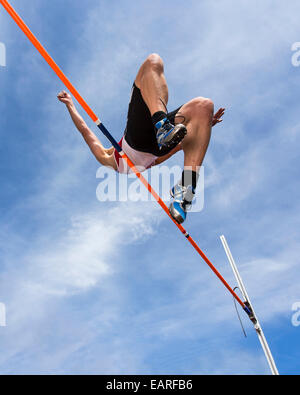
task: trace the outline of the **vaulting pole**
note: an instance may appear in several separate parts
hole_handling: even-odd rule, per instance
[[[222,243],[229,262],[232,269],[240,290],[245,300],[251,307],[252,312],[256,322],[253,322],[256,332],[260,342],[268,363],[271,371],[273,375],[279,375],[278,370],[267,341],[264,335],[263,330],[258,320],[255,312],[253,308],[249,297],[236,264],[234,260],[230,250],[227,242],[225,236],[221,235],[220,238]]]
[[[84,109],[86,112],[96,124],[101,131],[108,139],[119,153],[121,157],[125,160],[131,169],[136,175],[156,200],[161,207],[198,253],[220,280],[241,306],[248,315],[250,319],[253,319],[252,309],[245,305],[245,304],[233,290],[198,246],[186,230],[171,217],[169,213],[169,209],[156,192],[136,168],[135,166],[122,150],[120,146],[88,105],[69,80],[37,39],[9,3],[5,0],[0,0],[0,2],[5,9],[45,60]]]

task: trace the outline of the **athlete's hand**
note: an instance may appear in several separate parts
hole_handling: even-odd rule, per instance
[[[224,108],[220,108],[215,114],[213,117],[212,124],[212,126],[216,126],[215,125],[222,122],[223,120],[221,119],[223,116],[225,112],[225,109]]]
[[[57,97],[58,99],[58,100],[67,105],[72,105],[73,103],[71,95],[65,91],[63,91],[59,93]]]

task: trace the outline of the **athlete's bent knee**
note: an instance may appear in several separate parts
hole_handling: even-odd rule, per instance
[[[210,117],[213,115],[214,109],[214,104],[212,100],[207,98],[201,97],[196,97],[190,101],[185,109],[185,116],[190,119],[196,117]]]
[[[214,104],[212,100],[208,98],[200,97],[196,97],[198,98],[193,99],[193,107],[197,110],[205,110],[208,112],[213,112],[214,110]]]
[[[145,68],[151,69],[158,72],[163,72],[164,68],[163,60],[162,59],[158,54],[154,53],[151,53],[147,58],[144,64]]]

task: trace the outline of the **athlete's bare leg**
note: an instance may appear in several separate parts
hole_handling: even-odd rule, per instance
[[[163,62],[160,56],[156,54],[150,54],[141,67],[135,81],[136,86],[140,89],[142,97],[150,112],[153,124],[156,129],[156,135],[158,146],[161,150],[162,147],[175,147],[185,136],[187,131],[184,125],[180,124],[176,126],[172,125],[168,120],[167,115],[168,89],[164,72],[164,67]]]
[[[166,111],[164,104],[167,105],[168,101],[168,88],[166,80],[164,73],[164,66],[163,61],[159,55],[155,54],[150,54],[147,58],[141,67],[137,75],[135,82],[136,85],[141,91],[142,96],[149,109],[151,116],[159,111]],[[163,105],[162,100],[164,103]]]
[[[181,144],[184,152],[184,166],[189,168],[190,170],[197,171],[202,164],[210,141],[213,117],[214,113],[214,103],[209,99],[201,97],[198,97],[185,104],[176,115],[176,123],[183,123],[187,128],[187,135]]]
[[[195,191],[199,169],[203,162],[210,140],[214,114],[214,106],[211,100],[200,97],[192,100],[183,106],[177,116],[177,121],[185,123],[187,130],[187,134],[182,143],[182,148],[184,152],[184,167],[183,178],[179,183],[174,186],[171,193],[174,199],[169,208],[170,214],[177,222],[181,223],[185,221],[187,212],[195,195]],[[181,119],[180,115],[185,117]]]

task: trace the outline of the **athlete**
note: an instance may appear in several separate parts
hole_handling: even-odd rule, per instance
[[[184,153],[184,168],[181,179],[171,190],[172,203],[169,208],[171,216],[180,224],[185,221],[187,213],[191,206],[194,197],[199,176],[199,169],[203,162],[210,140],[212,126],[221,122],[226,109],[222,108],[214,115],[214,104],[210,99],[199,97],[193,99],[170,113],[167,112],[168,94],[168,88],[164,72],[164,65],[160,56],[156,54],[150,54],[140,68],[133,85],[126,127],[124,135],[120,142],[123,151],[141,171],[162,163],[182,149]],[[64,91],[58,94],[58,99],[65,104],[75,125],[98,161],[103,165],[111,168],[121,173],[129,173],[130,169],[114,147],[104,148],[98,138],[89,128],[78,112],[68,92]]]

